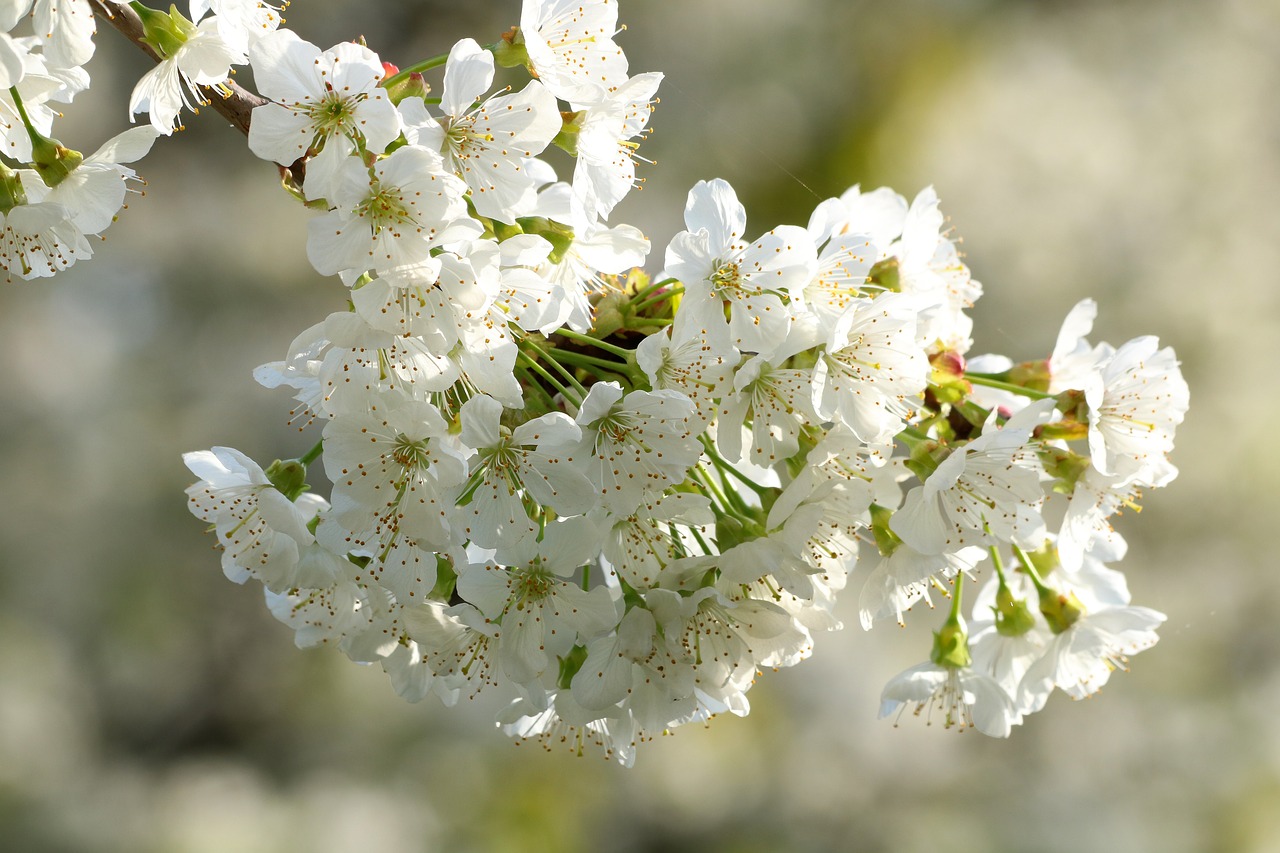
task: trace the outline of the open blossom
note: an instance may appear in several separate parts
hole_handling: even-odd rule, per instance
[[[925,662],[902,672],[889,681],[882,693],[880,715],[881,719],[910,707],[917,717],[923,713],[931,724],[935,708],[944,728],[958,727],[962,730],[971,726],[992,737],[1009,737],[1011,726],[1020,722],[1021,718],[1010,696],[992,676],[971,667],[951,667]]]
[[[379,83],[385,73],[378,57],[365,46],[345,41],[323,52],[288,30],[278,30],[259,39],[248,51],[259,92],[271,101],[253,110],[248,146],[257,156],[288,166],[315,149],[315,155],[308,161],[305,188],[310,199],[328,197],[342,163],[354,152],[358,141],[379,154],[400,134],[402,120]]]
[[[94,153],[88,156],[59,183],[49,190],[45,200],[64,205],[72,214],[72,222],[83,234],[98,234],[110,226],[123,206],[128,190],[127,181],[138,180],[137,172],[125,165],[141,159],[149,152],[158,133],[153,127],[140,127],[123,132],[105,143]]]
[[[555,98],[539,81],[531,81],[522,91],[481,100],[492,84],[494,73],[493,55],[468,38],[456,44],[449,54],[440,106],[446,117],[442,123],[429,115],[422,99],[408,99],[399,106],[405,116],[407,141],[442,152],[446,167],[463,179],[471,190],[471,200],[480,215],[510,223],[517,217],[514,211],[531,206],[536,188],[536,178],[525,165],[527,160],[542,152],[561,130],[562,122]]]
[[[521,13],[520,33],[532,67],[538,77],[556,97],[569,102],[577,108],[599,88],[609,92],[626,81],[628,66],[626,57],[612,39],[618,30],[618,8],[614,0],[524,0]]]
[[[938,554],[972,544],[988,544],[996,540],[1020,542],[1032,548],[1043,539],[1044,523],[1038,511],[1043,500],[1038,463],[1027,447],[1031,431],[1053,407],[1053,400],[1045,400],[1027,407],[1000,429],[994,428],[994,413],[983,434],[944,459],[922,485],[908,493],[902,508],[893,515],[890,525],[894,533],[922,554]]]
[[[788,303],[801,298],[804,286],[811,280],[816,262],[813,243],[804,230],[793,226],[778,226],[751,245],[742,240],[746,225],[746,213],[731,185],[720,179],[698,182],[689,194],[685,210],[686,231],[678,233],[667,247],[665,276],[679,279],[686,288],[680,311],[690,311],[698,324],[723,324],[727,305],[731,342],[742,352],[769,354],[786,340],[792,319]]]
[[[658,73],[646,73],[635,76],[612,91],[602,92],[588,104],[577,138],[577,160],[573,180],[573,189],[588,218],[607,218],[614,208],[636,184],[635,167],[638,143],[632,141],[644,134],[655,103],[654,95],[664,75]]]
[[[330,275],[345,271],[385,270],[428,261],[432,249],[445,241],[478,236],[479,224],[465,217],[465,183],[445,170],[439,153],[411,144],[398,149],[376,163],[371,172],[356,158],[345,158],[328,201],[337,209],[309,222],[307,250],[308,258],[319,273]]]
[[[1131,340],[1120,347],[1103,366],[1099,377],[1085,388],[1086,401],[1089,405],[1089,444],[1092,464],[1099,472],[1147,482],[1172,479],[1163,470],[1168,464],[1164,456],[1172,449],[1175,429],[1182,420],[1189,405],[1189,392],[1171,348],[1160,349],[1157,338],[1146,336]]]
[[[228,44],[238,51],[247,52],[249,47],[276,30],[282,22],[280,6],[288,6],[287,0],[282,0],[281,5],[275,5],[264,0],[191,0],[191,20],[197,21],[210,12],[217,16],[220,34]]]
[[[922,394],[928,384],[929,364],[923,349],[916,345],[916,314],[911,297],[886,292],[872,300],[854,300],[835,322],[825,348],[813,371],[813,400],[816,411],[825,420],[837,420],[844,424],[859,438],[869,443],[886,440],[897,433],[915,407],[914,398]]]
[[[208,102],[198,88],[202,86],[216,86],[227,79],[232,65],[244,64],[246,57],[244,53],[229,45],[220,32],[218,18],[208,17],[195,26],[187,37],[172,54],[167,56],[138,81],[130,98],[129,109],[131,117],[144,112],[149,114],[151,124],[162,134],[169,135],[179,127],[178,117],[183,107],[192,110]]]
[[[1155,645],[1158,640],[1155,630],[1167,617],[1151,608],[1132,606],[1114,606],[1096,609],[1085,613],[1047,644],[1044,655],[1027,669],[1018,690],[1018,702],[1021,712],[1032,713],[1041,709],[1055,686],[1075,699],[1083,698],[1101,690],[1115,669],[1127,669],[1127,657]]]

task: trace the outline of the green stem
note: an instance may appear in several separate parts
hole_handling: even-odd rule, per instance
[[[951,607],[948,621],[960,624],[961,616],[961,608],[963,584],[965,578],[965,574],[962,570],[956,576],[954,587]]]
[[[37,142],[38,136],[26,111],[21,97],[16,87],[10,87],[9,91],[12,99],[27,132],[33,142]]]
[[[742,473],[734,466],[722,457],[715,448],[714,443],[707,435],[703,434],[699,437],[709,458],[720,471],[730,474],[736,479],[751,489],[762,499],[769,493],[770,489],[755,482]]]
[[[576,406],[580,406],[584,398],[575,393],[571,392],[537,362],[537,361],[522,351],[517,354],[519,359],[523,360],[527,367],[532,370],[568,399],[572,400]]]
[[[653,293],[678,281],[679,279],[669,278],[658,282],[651,284],[635,293],[629,300],[633,305],[649,296]]]
[[[1025,551],[1015,544],[1011,544],[1012,550],[1018,559],[1023,569],[1029,576],[1038,593],[1042,595],[1053,592],[1042,579]]]
[[[656,294],[635,305],[633,309],[637,314],[650,307],[675,296],[683,294],[685,290],[683,286],[676,286],[664,292]]]
[[[634,356],[632,351],[605,342],[589,335],[585,335],[566,328],[561,328],[554,334],[586,344],[610,353],[629,362]]]
[[[964,378],[974,385],[984,386],[1005,391],[1037,400],[1056,397],[1055,395],[977,374],[966,374]]]
[[[299,458],[299,462],[305,466],[309,465],[317,459],[321,455],[323,448],[323,440],[316,443],[306,454]]]
[[[382,82],[382,88],[389,89],[408,78],[412,73],[420,73],[444,65],[448,59],[448,53],[439,55],[404,68]]]
[[[560,360],[579,365],[587,369],[598,368],[605,370],[617,375],[631,377],[632,375],[629,365],[592,356],[568,350],[554,349],[554,358]]]
[[[585,397],[587,392],[585,387],[577,380],[576,376],[546,351],[545,351],[527,339],[522,341],[522,345],[528,347],[542,359],[546,361]]]

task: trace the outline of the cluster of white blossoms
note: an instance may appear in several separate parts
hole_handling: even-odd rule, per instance
[[[94,14],[87,0],[0,0],[0,270],[6,280],[48,277],[93,254],[88,237],[101,234],[112,223],[125,203],[129,181],[138,177],[127,165],[147,155],[157,134],[150,128],[133,129],[116,136],[87,157],[49,137],[60,108],[89,87],[89,78],[83,67],[94,54]]]
[[[936,592],[951,600],[929,656],[885,686],[881,716],[928,710],[942,723],[1004,737],[1057,688],[1075,698],[1095,693],[1128,656],[1153,644],[1164,615],[1133,604],[1116,563],[1126,549],[1110,518],[1177,474],[1166,458],[1189,399],[1173,353],[1148,336],[1115,347],[1087,342],[1096,306],[1077,305],[1047,360],[1016,364],[997,354],[971,358],[971,308],[982,293],[946,232],[936,193],[850,190],[817,206],[806,226],[753,231],[731,185],[719,179],[694,185],[659,275],[640,271],[651,246],[638,228],[608,220],[637,181],[636,164],[662,74],[630,74],[612,0],[524,0],[519,24],[488,46],[465,38],[444,55],[398,70],[360,43],[321,49],[282,27],[278,6],[256,0],[191,0],[189,18],[129,4],[158,63],[137,85],[129,109],[152,120],[86,159],[47,139],[55,102],[88,84],[79,67],[92,52],[89,0],[36,0],[33,35],[0,40],[7,153],[25,167],[3,171],[5,236],[0,263],[14,275],[49,275],[80,257],[121,206],[127,163],[179,126],[181,111],[234,92],[227,74],[247,61],[263,99],[246,126],[251,152],[278,165],[286,187],[312,210],[306,254],[318,273],[340,278],[349,306],[307,329],[256,380],[294,391],[293,420],[321,435],[305,456],[261,466],[230,447],[188,453],[190,509],[214,529],[229,579],[262,583],[271,613],[294,630],[298,646],[333,645],[357,662],[379,664],[408,701],[500,692],[510,701],[497,720],[507,733],[633,761],[637,745],[685,723],[749,711],[747,693],[761,671],[804,661],[817,634],[841,627],[835,599],[854,580],[863,627],[895,620]],[[961,589],[984,573],[989,575],[965,621]],[[0,4],[14,26],[32,3]],[[435,88],[422,73],[444,67]]]

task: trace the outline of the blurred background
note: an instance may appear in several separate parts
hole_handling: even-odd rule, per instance
[[[1056,696],[1007,741],[874,719],[883,682],[926,655],[936,616],[915,611],[908,629],[859,630],[854,593],[841,602],[846,631],[819,638],[813,660],[756,684],[751,715],[688,728],[641,749],[636,768],[514,745],[492,728],[490,709],[402,703],[378,668],[359,668],[334,652],[300,652],[263,606],[259,587],[228,584],[202,525],[186,512],[181,452],[227,443],[263,462],[304,452],[316,439],[287,426],[288,395],[259,388],[249,373],[345,300],[339,282],[314,275],[305,259],[306,212],[275,186],[276,173],[210,110],[140,164],[148,183],[88,261],[53,279],[0,288],[0,849],[27,853],[265,851],[860,851],[1280,851],[1280,638],[1274,540],[1280,462],[1270,430],[1280,411],[1262,392],[1275,383],[1280,223],[1280,6],[1273,0],[622,0],[623,45],[634,71],[664,70],[644,186],[614,213],[651,237],[655,272],[695,180],[723,176],[740,191],[753,235],[780,223],[804,224],[816,203],[853,185],[890,185],[909,197],[932,182],[986,294],[976,308],[975,351],[1044,358],[1068,309],[1086,295],[1100,303],[1095,341],[1155,334],[1178,351],[1193,397],[1173,458],[1182,476],[1118,525],[1132,546],[1125,567],[1136,602],[1168,613],[1161,641],[1087,703]],[[469,35],[487,43],[519,19],[519,0],[295,0],[288,25],[321,47],[361,35],[387,60],[407,66]],[[91,91],[54,131],[85,153],[127,126],[127,95],[148,60],[102,26]]]

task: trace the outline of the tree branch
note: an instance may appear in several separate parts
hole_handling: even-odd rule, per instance
[[[247,136],[250,125],[250,113],[256,107],[269,101],[229,80],[217,87],[200,87],[211,106]],[[143,27],[141,20],[135,11],[127,5],[109,0],[89,0],[95,14],[109,23],[157,63],[164,59],[151,46],[142,41]],[[222,88],[226,89],[230,94],[225,93]]]

